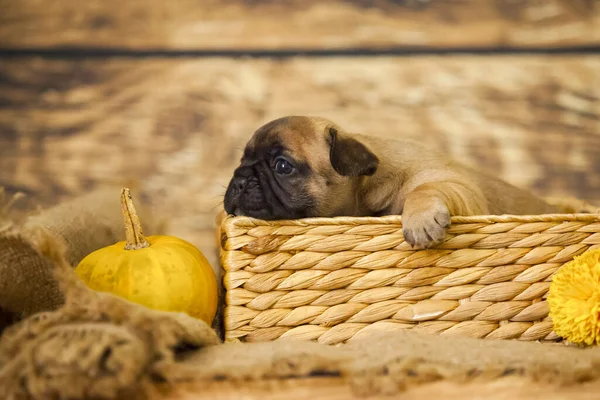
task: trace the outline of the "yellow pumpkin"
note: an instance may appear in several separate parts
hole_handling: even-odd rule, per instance
[[[123,188],[121,192],[121,203],[125,224],[126,240],[95,251],[84,258],[76,268],[76,272],[87,285],[93,290],[112,293],[128,300],[156,310],[182,312],[211,324],[216,313],[218,297],[216,276],[208,261],[198,249],[187,241],[171,236],[160,235],[145,237],[128,188]]]

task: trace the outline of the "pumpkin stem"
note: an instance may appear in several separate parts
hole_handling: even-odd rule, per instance
[[[124,219],[126,238],[125,250],[136,250],[148,247],[150,246],[143,233],[141,224],[134,205],[132,199],[129,188],[122,188],[120,200],[121,200],[122,211]]]

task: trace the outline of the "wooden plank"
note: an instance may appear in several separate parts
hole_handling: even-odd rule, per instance
[[[395,398],[406,400],[436,399],[459,400],[479,399],[496,400],[514,399],[519,400],[532,400],[597,399],[600,385],[597,381],[570,386],[559,386],[544,382],[534,382],[520,378],[510,378],[488,381],[465,383],[446,381],[425,384],[409,388],[393,397],[385,393],[366,397],[356,393],[342,378],[333,378],[314,378],[233,382],[229,381],[211,382],[200,381],[195,383],[177,384],[172,391],[157,393],[149,398],[153,400],[190,400],[213,399],[237,399],[241,397],[247,400],[300,400],[304,399],[351,400],[355,399],[384,400]],[[390,383],[389,391],[394,391],[401,382]]]
[[[55,60],[28,58],[7,60],[0,64],[0,183],[13,191],[22,189],[46,206],[100,184],[139,179],[145,186],[143,194],[162,212],[170,216],[171,232],[195,243],[217,263],[214,219],[226,186],[246,142],[256,127],[270,120],[290,113],[326,116],[350,130],[390,137],[402,136],[418,138],[470,164],[488,169],[511,182],[548,196],[573,196],[600,204],[600,104],[598,86],[600,82],[600,56],[586,56],[357,58],[343,59],[242,60],[228,59],[155,59]]]
[[[537,48],[600,44],[600,9],[596,0],[432,0],[294,0],[290,1],[256,0],[170,0],[127,1],[115,0],[62,0],[49,6],[45,0],[0,0],[0,48],[59,48],[65,46],[85,48],[112,48],[142,50],[228,50],[329,49],[399,47],[424,48],[479,48],[514,47]]]

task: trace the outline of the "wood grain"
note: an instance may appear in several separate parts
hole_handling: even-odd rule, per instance
[[[256,128],[271,119],[290,114],[320,115],[334,120],[348,129],[386,137],[411,136],[444,150],[463,161],[491,171],[513,183],[547,196],[573,196],[593,202],[600,203],[600,56],[550,56],[370,58],[263,60],[207,59],[159,59],[55,60],[28,58],[5,60],[0,65],[0,183],[13,191],[22,190],[46,206],[104,183],[123,183],[132,178],[144,183],[142,195],[148,197],[157,210],[169,215],[171,232],[197,244],[217,266],[214,220],[226,186],[246,142]]]
[[[246,50],[380,48],[384,47],[487,48],[510,47],[541,48],[578,45],[587,46],[600,44],[600,8],[596,0],[295,0],[288,1],[260,0],[159,0],[137,1],[105,0],[65,0],[49,3],[43,0],[0,0],[0,48],[60,48],[66,46],[84,48],[111,48],[141,50]]]
[[[213,382],[201,382],[175,385],[174,390],[152,396],[150,400],[168,400],[239,399],[242,395],[245,400],[290,400],[311,398],[312,399],[343,400],[366,399],[362,396],[355,394],[342,378],[318,378],[292,379],[281,380],[233,382],[229,381]],[[508,378],[487,382],[463,384],[447,381],[421,385],[409,389],[394,397],[384,394],[365,397],[371,400],[382,400],[396,398],[407,400],[437,399],[456,400],[480,399],[495,400],[515,399],[524,400],[556,400],[577,399],[586,400],[597,399],[600,384],[596,382],[560,387],[546,383],[534,382],[520,378]]]

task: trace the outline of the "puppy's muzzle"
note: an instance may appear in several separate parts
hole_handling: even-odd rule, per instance
[[[241,194],[248,183],[248,178],[242,177],[236,177],[232,182],[232,187],[233,195],[237,195],[239,196]]]
[[[234,176],[230,182],[226,191],[224,202],[224,206],[226,213],[234,215],[238,213],[238,204],[241,196],[248,182],[248,178],[244,177]]]
[[[242,215],[254,210],[262,209],[265,205],[263,196],[258,179],[254,174],[252,168],[244,166],[236,170],[233,177],[230,182],[225,195],[224,204],[226,212],[235,215]]]

